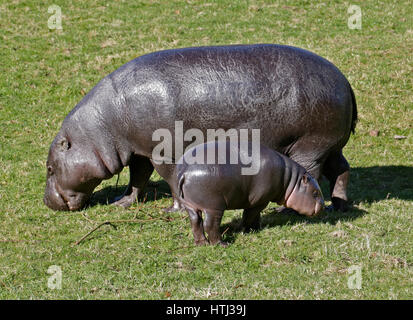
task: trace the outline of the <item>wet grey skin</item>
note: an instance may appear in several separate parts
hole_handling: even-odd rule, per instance
[[[217,244],[227,247],[227,243],[222,241],[219,227],[225,210],[232,209],[244,209],[242,217],[242,227],[244,231],[248,231],[259,228],[260,218],[260,212],[272,201],[310,217],[314,217],[324,209],[324,199],[320,188],[316,180],[301,166],[287,157],[273,150],[261,145],[258,153],[247,163],[241,160],[239,145],[226,142],[210,142],[198,145],[186,151],[176,168],[176,181],[178,192],[178,200],[188,212],[196,245]],[[251,174],[245,174],[241,169],[252,166],[258,169]],[[215,160],[207,162],[207,155],[212,149]],[[199,152],[201,156],[196,164],[187,157],[195,157]],[[231,162],[231,153],[236,154]],[[218,148],[224,151],[219,155]],[[251,153],[251,146],[247,152]]]
[[[193,128],[201,130],[205,138],[207,129],[260,129],[262,144],[287,156],[302,166],[317,180],[323,175],[329,180],[331,197],[335,209],[345,211],[347,207],[347,186],[349,178],[349,165],[341,152],[355,127],[357,116],[356,102],[350,85],[344,76],[333,64],[311,52],[290,46],[267,44],[256,44],[174,49],[151,53],[132,60],[104,78],[85,96],[65,118],[60,129],[50,147],[47,163],[47,178],[44,201],[47,206],[55,210],[78,210],[83,208],[99,183],[119,173],[126,165],[130,170],[130,182],[124,193],[114,204],[124,207],[130,206],[142,192],[155,168],[162,178],[170,185],[175,204],[169,210],[180,210],[176,187],[171,183],[175,169],[175,164],[155,164],[152,157],[152,151],[159,142],[151,139],[155,129],[164,128],[175,134],[175,121],[182,121],[184,131]],[[183,151],[192,141],[184,141]],[[175,156],[175,141],[171,148]]]

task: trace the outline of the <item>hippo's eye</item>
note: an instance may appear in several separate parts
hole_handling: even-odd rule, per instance
[[[317,190],[316,189],[313,193],[313,197],[316,198],[320,195],[319,194]]]
[[[47,171],[49,175],[52,175],[53,173],[53,168],[51,166],[47,166]]]

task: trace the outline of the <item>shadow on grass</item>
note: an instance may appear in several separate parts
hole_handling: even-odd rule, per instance
[[[309,218],[299,214],[293,210],[280,207],[267,209],[261,214],[261,227],[258,232],[265,228],[272,228],[277,226],[290,225],[292,226],[304,223],[309,224],[314,224],[327,223],[334,225],[338,222],[352,221],[368,213],[364,210],[352,207],[349,211],[345,212],[331,211],[327,211],[320,213],[320,215],[314,218]],[[241,223],[241,217],[234,219],[230,222],[221,226],[222,233],[226,230],[225,235],[225,241],[232,244],[236,239],[237,235],[242,232]]]
[[[87,207],[92,207],[98,205],[98,204],[102,205],[109,204],[115,201],[115,198],[119,197],[123,194],[127,187],[127,185],[117,186],[118,187],[112,186],[106,187],[94,193]],[[139,201],[145,200],[145,202],[150,202],[158,200],[163,198],[167,198],[171,197],[170,189],[167,183],[163,180],[154,182],[150,181],[145,189],[144,193],[139,197]]]
[[[393,198],[402,200],[413,201],[413,167],[401,166],[374,166],[372,167],[356,167],[351,169],[351,173],[349,189],[351,208],[346,212],[340,212],[334,211],[328,212],[324,212],[317,217],[312,219],[300,215],[292,210],[288,209],[280,211],[279,208],[270,209],[265,210],[261,217],[261,228],[274,227],[288,224],[293,225],[304,223],[312,224],[317,223],[324,223],[335,224],[339,221],[343,222],[354,220],[366,214],[366,211],[354,206],[364,202],[371,203]],[[228,229],[225,233],[225,241],[231,243],[235,241],[236,237],[241,231],[241,218],[236,218],[221,227],[222,232]],[[328,194],[328,186],[325,180],[322,184],[324,195]]]
[[[375,166],[371,167],[356,167],[351,169],[351,174],[349,188],[349,192],[350,198],[353,204],[358,204],[362,202],[369,202],[369,203],[391,198],[413,201],[413,167],[403,166]],[[94,206],[98,204],[107,204],[112,202],[114,198],[122,195],[127,186],[124,185],[116,187],[111,186],[94,193],[89,206]],[[150,182],[144,193],[143,198],[146,197],[146,201],[155,201],[162,198],[171,197],[169,185],[163,180],[160,181]],[[322,184],[324,195],[328,194],[328,187],[324,180]]]
[[[404,200],[413,201],[413,167],[403,166],[374,166],[372,167],[360,167],[352,168],[350,172],[351,173],[349,186],[350,196],[354,204],[366,202],[370,203],[393,198]]]
[[[413,185],[412,181],[413,173],[413,167],[401,166],[375,166],[371,167],[356,167],[351,169],[351,173],[349,189],[350,203],[354,205],[364,202],[370,203],[392,198],[413,201]],[[291,210],[284,210],[279,213],[279,208],[267,210],[262,214],[261,223],[261,227],[274,227],[289,224],[294,225],[302,223],[326,223],[335,224],[339,221],[350,221],[362,216],[368,212],[352,206],[348,212],[325,212],[316,218],[310,219],[300,215]],[[155,182],[150,182],[144,193],[143,197],[148,202],[171,197],[169,185],[163,180]],[[94,206],[98,204],[107,204],[112,202],[114,198],[120,196],[127,187],[127,185],[115,187],[107,187],[95,193],[90,202],[89,206]],[[221,226],[221,231],[225,233],[225,241],[231,243],[235,241],[236,237],[240,232],[240,222],[241,218],[237,218],[228,223]],[[328,186],[325,180],[322,184],[323,191],[325,195],[327,194]]]

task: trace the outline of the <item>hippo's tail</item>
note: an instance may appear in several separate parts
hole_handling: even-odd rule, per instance
[[[178,184],[178,197],[183,199],[184,197],[183,189],[183,185],[185,180],[185,174],[182,174],[179,179]]]
[[[356,124],[358,120],[357,106],[355,96],[353,91],[350,85],[349,86],[351,95],[352,103],[352,116],[351,131],[354,135],[355,131]]]

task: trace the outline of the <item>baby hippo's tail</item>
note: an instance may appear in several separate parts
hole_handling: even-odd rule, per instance
[[[185,181],[185,174],[183,174],[179,177],[178,186],[178,199],[183,208],[188,209],[186,208],[191,208],[194,210],[195,210],[191,203],[184,199],[183,185]]]
[[[179,179],[178,184],[178,197],[182,199],[184,199],[183,189],[183,185],[185,180],[185,174],[182,174]]]

